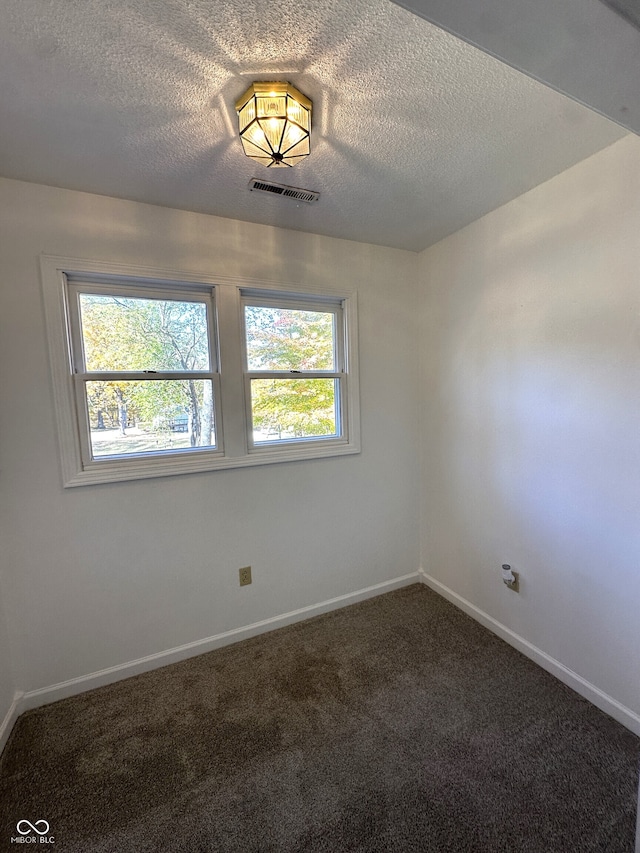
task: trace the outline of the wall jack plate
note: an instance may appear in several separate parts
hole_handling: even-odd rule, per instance
[[[506,580],[503,580],[506,586],[515,592],[519,594],[519,573],[515,571],[511,571],[514,576],[514,580],[510,582]]]
[[[239,582],[240,586],[250,585],[252,583],[251,566],[247,566],[239,569]]]

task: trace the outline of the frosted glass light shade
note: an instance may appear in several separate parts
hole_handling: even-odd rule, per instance
[[[285,82],[258,82],[253,84],[236,103],[240,138],[246,155],[268,167],[291,167],[310,153],[310,138],[312,102],[292,85]]]

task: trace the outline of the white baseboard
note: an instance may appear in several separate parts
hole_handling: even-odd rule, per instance
[[[546,670],[572,689],[637,735],[640,735],[640,716],[552,657],[468,601],[421,569],[419,573],[421,581],[512,646]]]
[[[319,603],[142,658],[25,693],[16,693],[12,704],[0,726],[0,754],[5,745],[15,722],[22,712],[195,656],[273,630],[418,582],[422,582],[531,659],[636,734],[640,736],[640,717],[586,680],[426,573],[421,570]]]
[[[16,717],[22,712],[158,668],[234,643],[343,607],[365,600],[420,581],[418,571],[391,580],[382,582],[369,587],[274,617],[142,658],[85,675],[60,683],[24,693],[20,698]]]
[[[23,695],[21,692],[16,692],[13,699],[12,703],[0,725],[0,754],[1,754],[7,742],[16,721],[23,709],[21,706]]]

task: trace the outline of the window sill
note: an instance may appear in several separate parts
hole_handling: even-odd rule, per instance
[[[282,448],[259,448],[245,455],[236,457],[225,456],[220,453],[204,451],[180,458],[176,455],[169,458],[107,460],[91,463],[66,479],[64,483],[65,488],[126,481],[255,466],[293,461],[301,461],[360,453],[360,447],[352,443],[343,442],[339,443],[335,442],[330,444],[316,443],[312,446],[301,446]]]

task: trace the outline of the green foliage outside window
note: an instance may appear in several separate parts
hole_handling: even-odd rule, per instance
[[[249,371],[335,371],[334,315],[329,312],[298,310],[247,305],[245,309],[247,360]],[[332,378],[293,377],[289,378],[253,378],[251,382],[251,404],[254,430],[261,434],[264,440],[336,435],[338,429],[336,413],[336,380]]]
[[[209,370],[208,333],[205,303],[199,302],[186,302],[81,294],[82,329],[86,368],[90,372],[159,372]],[[179,429],[188,433],[190,446],[210,446],[212,442],[213,418],[212,382],[195,379],[132,381],[128,380],[92,381],[87,383],[87,401],[91,430],[117,429],[125,436],[127,429],[138,428],[150,433],[170,432]]]
[[[86,369],[90,373],[187,372],[210,369],[209,337],[205,302],[120,297],[82,293],[80,297],[81,323]],[[212,381],[195,378],[134,380],[130,378],[102,381],[97,376],[85,384],[94,455],[128,452],[141,452],[172,447],[205,447],[215,444]],[[335,370],[335,318],[332,312],[247,305],[244,309],[248,370],[297,372]],[[295,376],[251,379],[251,405],[254,430],[257,442],[338,434],[337,382],[334,378]],[[127,441],[125,450],[123,443],[101,443],[100,432],[116,430]],[[144,440],[134,439],[142,432]]]

